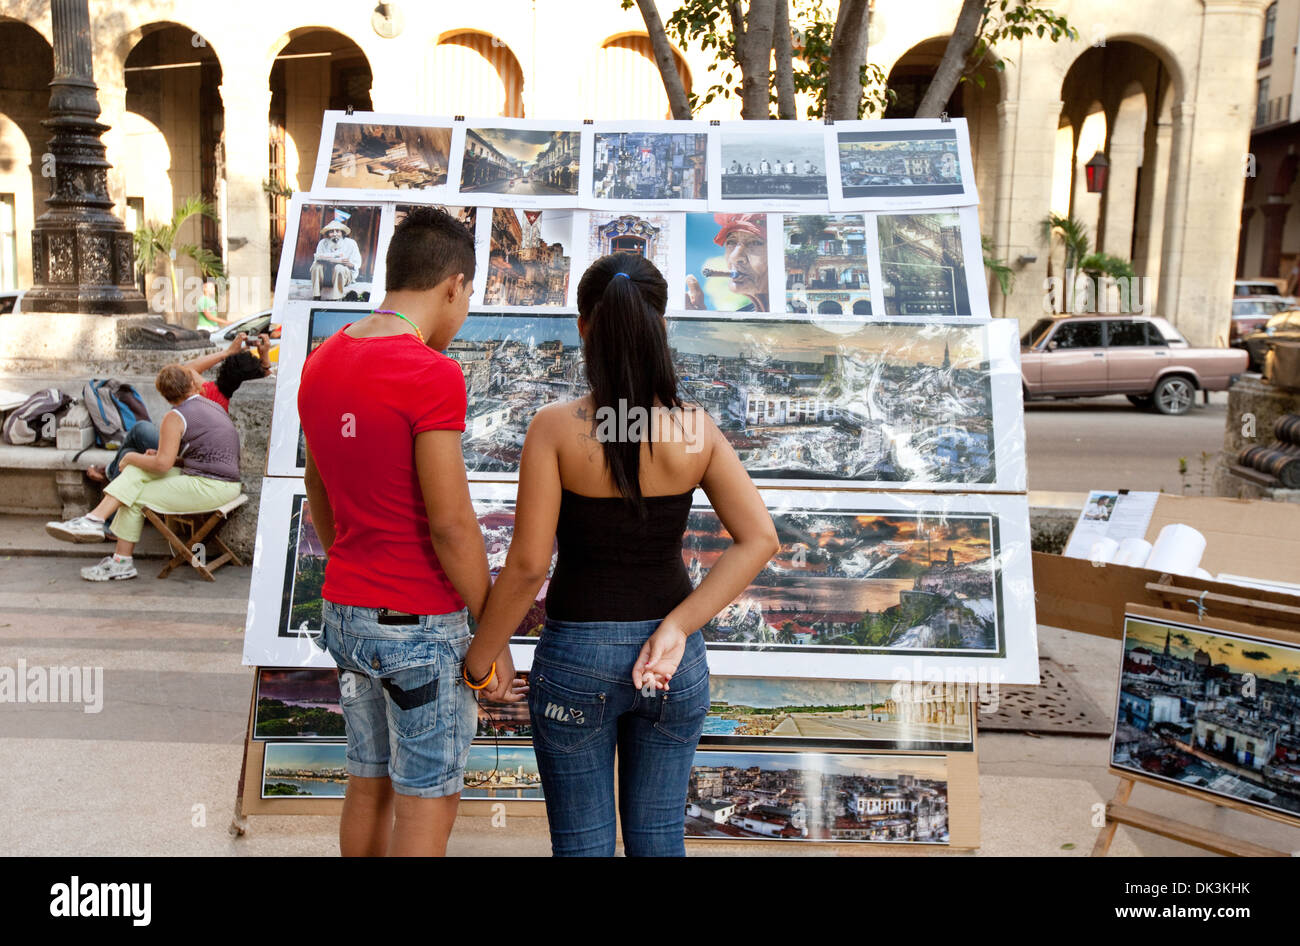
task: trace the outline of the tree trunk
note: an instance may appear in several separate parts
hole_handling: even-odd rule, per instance
[[[858,118],[862,91],[860,76],[861,66],[866,62],[869,19],[869,0],[841,0],[832,39],[829,69],[826,117],[833,120],[854,120]]]
[[[958,85],[974,47],[987,0],[964,0],[953,32],[937,70],[916,113],[917,118],[938,118]]]
[[[666,34],[664,26],[653,0],[635,0],[642,15],[653,48],[656,64],[659,70],[669,102],[673,120],[689,120],[692,116],[688,96],[676,64],[676,58]]]
[[[770,119],[770,64],[773,42],[776,0],[751,0],[743,31],[737,27],[737,51],[742,73],[742,118],[754,120]],[[733,17],[739,16],[739,5],[733,2],[731,6]]]
[[[773,48],[777,80],[778,119],[797,119],[793,69],[793,45],[789,17],[789,0],[776,0],[775,9]]]

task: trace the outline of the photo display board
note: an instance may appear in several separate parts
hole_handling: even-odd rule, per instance
[[[383,296],[387,246],[411,207],[436,205],[466,224],[476,244],[469,317],[446,353],[462,366],[469,400],[463,451],[492,572],[498,574],[508,554],[520,453],[529,422],[541,406],[582,396],[587,389],[576,319],[576,284],[592,261],[610,252],[634,252],[655,262],[668,283],[667,329],[685,400],[710,413],[759,487],[779,533],[781,549],[751,586],[706,627],[713,700],[691,780],[687,835],[695,839],[862,842],[973,847],[979,842],[973,682],[1038,683],[1017,325],[990,316],[968,132],[964,119],[818,123],[530,120],[326,112],[312,191],[291,200],[274,304],[282,341],[243,658],[261,669],[250,724],[248,800],[261,810],[320,811],[338,804],[341,735],[336,670],[318,644],[325,559],[302,483],[306,454],[296,406],[302,366],[314,347],[371,310]],[[527,706],[482,706],[463,797],[471,802],[519,802],[526,814],[543,811]],[[730,540],[702,491],[696,492],[683,545],[683,565],[697,584]],[[512,641],[515,663],[526,674],[545,616],[545,584]]]

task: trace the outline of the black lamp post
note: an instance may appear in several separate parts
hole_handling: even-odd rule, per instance
[[[1102,152],[1098,150],[1085,166],[1087,192],[1092,193],[1100,193],[1104,191],[1107,183],[1110,165],[1107,156]]]
[[[110,314],[145,313],[147,301],[135,286],[133,238],[113,212],[107,185],[108,164],[101,136],[108,128],[97,120],[101,112],[93,76],[88,0],[50,0],[54,41],[54,75],[50,85],[50,117],[42,123],[53,132],[45,158],[53,172],[46,212],[36,220],[32,235],[34,287],[24,296],[23,310],[39,312]]]

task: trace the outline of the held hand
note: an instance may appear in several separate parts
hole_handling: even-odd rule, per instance
[[[239,353],[243,348],[247,339],[247,334],[241,332],[235,338],[228,347],[225,353],[226,357]]]
[[[639,690],[648,682],[657,689],[667,691],[672,676],[676,671],[684,652],[687,640],[687,633],[665,620],[644,644],[632,669],[632,681]]]
[[[527,695],[527,687],[517,680],[508,644],[496,658],[496,673],[491,683],[481,693],[482,697],[497,702],[518,702]],[[517,693],[518,687],[522,687],[522,693]]]
[[[687,274],[685,278],[686,292],[685,308],[692,310],[705,309],[705,298],[697,278],[692,274]]]

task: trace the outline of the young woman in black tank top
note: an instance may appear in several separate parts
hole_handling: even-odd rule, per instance
[[[616,836],[614,780],[616,751],[619,782],[618,810],[627,855],[683,855],[685,799],[696,746],[709,705],[707,660],[700,628],[740,594],[779,547],[771,516],[736,455],[705,412],[681,401],[666,335],[667,284],[653,264],[635,254],[614,254],[593,262],[578,285],[579,326],[591,395],[543,409],[534,417],[523,448],[513,538],[505,567],[493,587],[471,649],[484,657],[498,653],[521,622],[547,576],[555,544],[559,554],[546,599],[547,622],[533,655],[529,697],[535,744],[555,855],[613,856]],[[682,560],[682,540],[695,489],[701,487],[733,540],[694,589]]]

